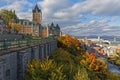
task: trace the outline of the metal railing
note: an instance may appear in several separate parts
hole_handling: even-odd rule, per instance
[[[55,39],[49,38],[42,38],[40,39],[28,39],[18,40],[14,40],[10,41],[6,40],[0,41],[0,50],[6,50],[12,48],[20,48],[25,46],[29,46],[36,45],[49,42],[52,41],[56,40]]]

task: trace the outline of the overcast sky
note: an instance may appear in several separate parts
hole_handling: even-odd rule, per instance
[[[120,36],[120,0],[0,0],[0,9],[7,9],[12,10],[10,9],[15,9],[18,17],[22,19],[26,18],[27,19],[31,20],[32,18],[32,10],[36,4],[37,3],[39,7],[42,11],[43,15],[43,25],[53,22],[56,24],[58,23],[61,27],[62,32],[65,34],[65,33],[77,36],[82,35],[80,36],[84,35],[88,36],[89,35],[109,35]]]

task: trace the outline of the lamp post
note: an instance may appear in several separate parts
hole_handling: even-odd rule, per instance
[[[11,33],[14,33],[14,19],[12,19],[12,27],[11,25],[12,29],[11,27]]]
[[[25,34],[24,31],[25,27],[24,29],[25,25],[25,22],[23,20],[23,34]]]

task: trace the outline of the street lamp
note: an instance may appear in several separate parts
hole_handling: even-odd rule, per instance
[[[23,20],[23,35],[24,33],[25,22]]]

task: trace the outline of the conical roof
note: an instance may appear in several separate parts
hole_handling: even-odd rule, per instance
[[[59,25],[57,23],[56,28],[59,29],[60,29]]]
[[[37,4],[36,3],[35,9],[34,7],[33,12],[37,12],[35,11],[40,12],[42,11],[39,9],[39,8]]]
[[[52,21],[51,26],[52,27],[54,27],[54,23]]]

